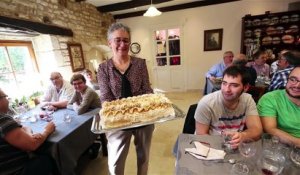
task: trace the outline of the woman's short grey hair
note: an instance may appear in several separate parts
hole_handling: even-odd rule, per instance
[[[118,23],[113,23],[109,28],[107,32],[107,38],[108,40],[112,39],[112,36],[111,35],[114,31],[119,30],[120,30],[120,29],[125,31],[129,34],[129,38],[131,36],[130,29],[129,27],[121,23],[116,22]]]

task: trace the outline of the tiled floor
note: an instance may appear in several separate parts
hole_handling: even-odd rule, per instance
[[[183,125],[184,123],[184,119],[180,119],[159,124],[156,124],[154,134],[152,139],[151,152],[149,167],[149,175],[170,175],[174,174],[175,157],[172,154],[172,150],[175,142],[177,138],[178,134],[182,132]],[[107,161],[107,157],[103,157],[100,153],[97,159],[92,160],[84,159],[78,163],[82,166],[81,175],[108,175]],[[181,109],[186,113],[190,105],[198,102],[201,96],[201,91],[192,91],[190,92],[186,92],[170,93],[166,94],[169,99]],[[125,171],[125,175],[135,175],[137,167],[136,166],[136,157],[135,148],[133,144],[131,144],[129,154],[127,158]]]

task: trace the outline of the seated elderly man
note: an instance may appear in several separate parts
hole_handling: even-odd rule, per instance
[[[291,71],[294,67],[295,66],[300,65],[300,53],[296,51],[284,51],[278,60],[278,65],[277,63],[278,69],[278,70],[273,76],[269,87],[269,91],[272,91],[278,89],[284,89],[286,85],[288,80],[288,76]]]
[[[15,121],[11,116],[7,115],[9,103],[6,95],[0,88],[0,154],[0,174],[11,175],[9,174],[20,175],[47,175],[52,174],[54,169],[55,165],[52,159],[45,155],[36,155],[36,154],[29,156],[29,152],[34,151],[42,145],[50,134],[54,132],[55,126],[53,122],[49,122],[45,127],[43,133],[32,134],[31,129],[24,127]]]
[[[79,115],[84,113],[88,111],[90,109],[100,108],[101,105],[99,96],[98,95],[95,91],[86,85],[86,81],[85,77],[81,74],[74,74],[71,79],[71,81],[70,81],[73,86],[75,90],[75,92],[69,102],[69,104],[73,106],[72,107]],[[69,105],[68,108],[70,108]]]
[[[230,143],[232,148],[237,148],[240,142],[247,138],[254,139],[259,139],[262,132],[261,122],[259,118],[257,110],[256,105],[250,94],[244,93],[248,90],[249,86],[249,75],[244,70],[237,66],[230,66],[225,70],[221,86],[221,90],[215,92],[207,95],[202,98],[199,102],[194,117],[196,121],[196,135],[208,134],[217,135],[224,133],[231,136],[231,140]]]
[[[287,84],[284,90],[277,90],[270,92],[266,94],[259,100],[258,105],[258,109],[261,119],[264,131],[273,135],[277,136],[284,142],[295,145],[300,146],[300,119],[299,121],[300,113],[300,67],[295,67],[289,75]]]
[[[233,57],[234,55],[232,51],[226,51],[223,55],[223,61],[211,67],[207,73],[206,74],[206,82],[204,90],[204,95],[208,94],[214,91],[219,89],[219,87],[215,87],[216,80],[217,78],[221,78],[223,76],[223,72],[226,68],[232,64]],[[211,81],[208,81],[209,80]]]
[[[217,78],[219,78],[223,76],[223,72],[226,68],[232,64],[232,62],[234,55],[232,51],[226,51],[223,55],[223,61],[217,64],[210,68],[208,72],[206,73],[206,77],[210,79],[212,81],[213,81]]]
[[[71,98],[73,94],[74,90],[72,86],[67,81],[63,80],[63,79],[62,75],[58,72],[52,72],[50,76],[50,79],[52,83],[47,89],[42,99],[41,107],[49,107],[47,108],[51,110],[55,110],[58,108],[64,108],[67,106],[68,102]]]

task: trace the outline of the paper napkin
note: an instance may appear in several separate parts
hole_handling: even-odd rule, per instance
[[[209,147],[205,145],[200,142],[194,142],[195,148],[186,148],[185,151],[198,159],[207,160],[215,160],[224,159],[224,158],[226,154],[223,150],[219,150],[212,148]]]

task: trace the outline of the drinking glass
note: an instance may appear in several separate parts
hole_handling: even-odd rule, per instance
[[[290,154],[290,158],[295,165],[299,167],[300,167],[300,147],[294,146]]]
[[[245,175],[249,174],[250,170],[253,170],[254,167],[249,160],[248,162],[247,159],[249,158],[255,155],[257,148],[256,142],[254,140],[250,139],[245,139],[240,143],[238,148],[241,155],[246,158],[246,160],[245,161],[241,161],[233,165],[232,170],[232,174],[239,175]]]
[[[233,153],[234,151],[234,150],[231,145],[230,142],[232,138],[232,134],[229,132],[223,131],[221,132],[222,142],[222,148],[223,148],[225,152],[229,153]]]
[[[64,122],[69,123],[73,120],[72,119],[71,117],[68,113],[64,113],[64,119],[63,117]]]
[[[276,175],[281,173],[284,167],[285,162],[286,158],[285,159],[286,146],[281,143],[279,137],[266,133],[265,132],[262,136],[262,148],[263,150],[261,158],[260,158],[257,163],[259,170],[263,173],[261,174],[270,175]]]
[[[258,166],[260,169],[262,173],[262,174],[267,175],[277,175],[281,173],[284,167],[285,158],[282,153],[281,155],[280,152],[269,150],[264,150],[263,153],[261,160],[257,162],[259,163]]]

